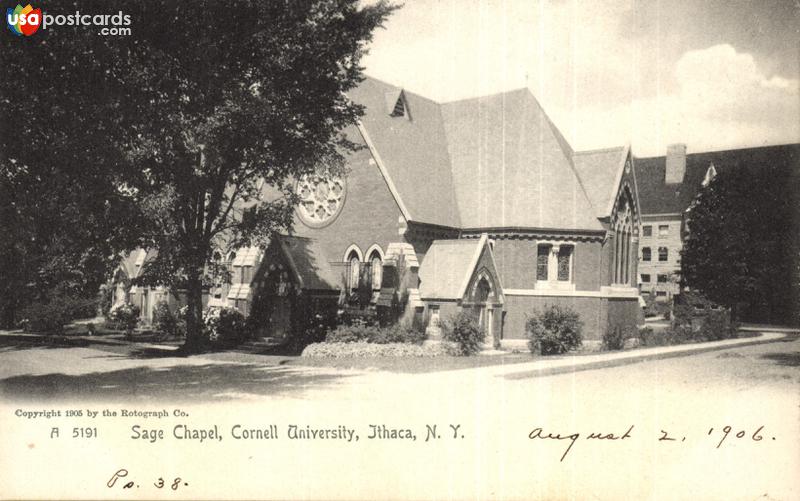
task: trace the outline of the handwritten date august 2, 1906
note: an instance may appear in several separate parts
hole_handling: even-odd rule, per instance
[[[716,441],[715,448],[719,449],[727,439],[732,438],[749,440],[753,442],[761,442],[764,438],[764,425],[760,426],[751,433],[743,429],[736,431],[729,424],[719,429],[710,427],[705,437],[712,437]],[[561,433],[545,432],[543,428],[537,427],[532,430],[527,437],[531,440],[545,440],[566,441],[567,445],[559,461],[564,460],[575,444],[583,435],[579,433]],[[629,439],[633,436],[634,425],[630,425],[628,429],[622,434],[595,432],[590,433],[584,437],[585,440],[613,442]],[[658,437],[658,442],[686,442],[686,436],[674,436],[667,431],[662,429]],[[774,441],[776,437],[769,437]]]

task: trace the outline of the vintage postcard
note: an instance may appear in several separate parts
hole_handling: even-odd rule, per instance
[[[795,0],[721,2],[638,0],[300,0],[7,2],[0,53],[0,499],[797,500],[800,496],[800,6]]]

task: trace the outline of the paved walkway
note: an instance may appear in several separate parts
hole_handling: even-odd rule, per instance
[[[623,351],[605,352],[589,355],[578,355],[565,357],[551,358],[544,357],[530,362],[462,369],[453,372],[472,371],[480,371],[485,374],[513,378],[529,377],[535,375],[547,375],[586,370],[609,367],[650,360],[655,360],[735,347],[746,346],[771,342],[783,339],[789,334],[800,332],[796,329],[780,329],[779,332],[762,331],[760,336],[690,344],[649,348],[640,348]]]
[[[716,350],[773,342],[783,339],[788,335],[800,333],[798,329],[780,327],[748,326],[741,329],[752,332],[760,332],[760,336],[708,342],[648,348],[640,348],[623,351],[602,352],[559,357],[542,357],[530,362],[496,365],[492,365],[447,371],[452,374],[479,372],[483,375],[487,375],[514,379],[581,371],[617,366],[645,361],[676,357]],[[177,350],[178,346],[152,343],[134,342],[97,336],[70,336],[62,338],[68,341],[75,340],[82,343],[134,346],[138,348],[171,351]],[[0,331],[0,338],[12,338],[22,340],[29,338],[33,340],[47,337],[41,335],[24,333],[20,331]],[[201,353],[194,358],[202,359],[206,357]],[[254,359],[260,355],[252,355]]]

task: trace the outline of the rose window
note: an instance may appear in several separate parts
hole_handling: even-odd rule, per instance
[[[301,220],[305,223],[312,226],[321,226],[333,221],[341,210],[344,202],[346,190],[344,179],[338,178],[328,179],[315,175],[302,178],[298,183],[298,193],[301,199],[298,210]]]

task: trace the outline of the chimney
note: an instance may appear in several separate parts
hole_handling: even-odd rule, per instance
[[[666,184],[682,183],[686,168],[686,144],[672,144],[667,146],[665,180]]]

